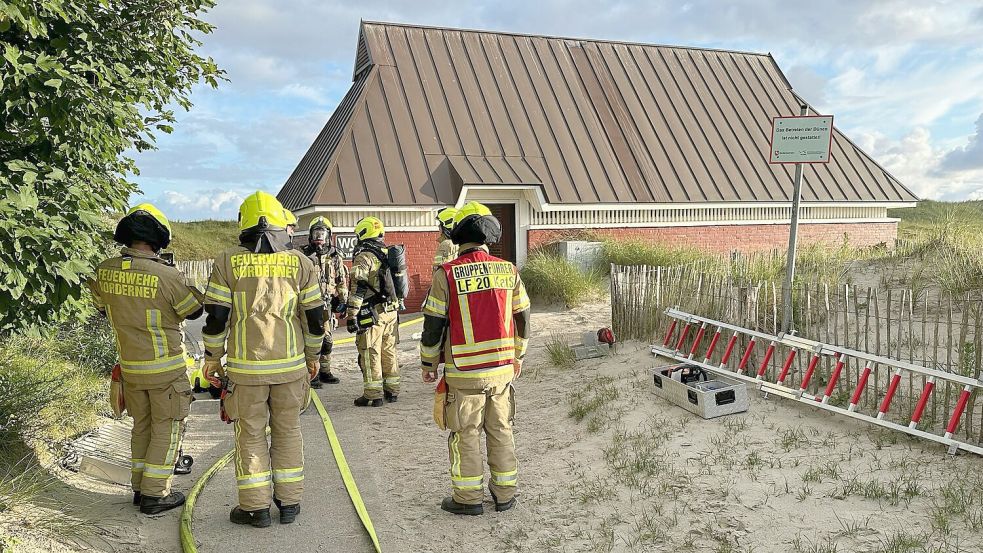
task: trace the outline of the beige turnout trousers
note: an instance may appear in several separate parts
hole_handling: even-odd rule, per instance
[[[463,504],[481,504],[483,496],[484,464],[481,454],[480,435],[484,430],[488,460],[491,476],[489,487],[498,502],[507,502],[514,497],[517,481],[517,462],[512,430],[514,414],[514,393],[510,379],[506,381],[477,378],[447,378],[448,388],[445,411],[446,428],[451,431],[448,442],[453,500]]]
[[[357,335],[356,342],[359,355],[359,364],[363,374],[364,384],[363,396],[369,399],[379,399],[383,397],[383,390],[396,394],[399,394],[400,377],[396,349],[397,311],[379,312],[377,323]]]
[[[131,484],[134,491],[149,497],[164,497],[170,493],[171,482],[184,430],[184,420],[189,414],[192,390],[187,377],[182,373],[174,382],[164,387],[137,390],[135,385],[127,385],[124,376],[123,393],[127,411],[133,419],[133,427],[131,433]]]
[[[226,413],[234,421],[235,443],[235,467],[240,509],[251,511],[268,508],[274,496],[285,505],[299,504],[302,498],[304,473],[303,439],[300,424],[300,414],[309,393],[309,381],[306,372],[297,380],[283,384],[265,385],[235,385],[225,400]],[[268,442],[266,433],[267,424],[271,430]]]

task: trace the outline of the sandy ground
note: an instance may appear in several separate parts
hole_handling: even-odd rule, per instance
[[[488,495],[482,517],[458,517],[439,511],[438,503],[448,492],[446,437],[431,422],[432,386],[421,382],[410,328],[400,352],[404,384],[399,402],[380,409],[355,409],[350,400],[361,392],[352,350],[343,348],[336,356],[343,383],[321,391],[387,552],[486,551],[607,551],[824,552],[983,551],[983,458],[971,455],[949,456],[939,447],[778,399],[763,399],[754,391],[749,413],[705,421],[655,396],[649,370],[659,364],[641,343],[624,343],[608,358],[581,362],[569,370],[551,366],[544,346],[553,334],[574,342],[581,332],[608,324],[608,306],[593,305],[573,310],[540,310],[534,314],[534,338],[522,378],[517,381],[516,440],[520,462],[520,502],[511,512],[495,513]],[[263,531],[231,526],[226,515],[234,500],[231,470],[222,471],[206,488],[195,518],[195,533],[203,551],[278,550],[297,552],[368,550],[328,452],[318,417],[309,413],[304,418],[307,473],[305,508],[297,525]],[[119,489],[95,535],[87,540],[91,547],[112,551],[176,551],[178,516],[173,513],[150,519],[136,515]],[[232,443],[229,429],[204,412],[193,421],[197,475]],[[190,487],[191,479],[178,479],[178,490]]]

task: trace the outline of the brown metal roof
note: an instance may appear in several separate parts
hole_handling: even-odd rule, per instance
[[[363,22],[357,48],[354,84],[278,195],[291,210],[314,205],[433,205],[454,203],[463,184],[539,184],[549,203],[789,202],[793,167],[767,164],[771,117],[798,114],[799,99],[770,55],[752,53]],[[915,201],[917,197],[836,129],[831,163],[804,168],[803,201]]]

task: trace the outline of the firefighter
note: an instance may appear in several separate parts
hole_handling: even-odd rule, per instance
[[[390,272],[383,266],[387,257],[387,249],[384,241],[384,226],[381,220],[372,216],[361,219],[355,226],[356,239],[350,276],[351,284],[354,289],[349,298],[346,314],[348,331],[356,334],[358,362],[363,374],[363,395],[354,400],[354,406],[382,407],[384,401],[396,402],[399,394],[399,370],[395,346],[399,302],[394,293]]]
[[[229,513],[232,523],[264,527],[271,525],[270,502],[276,503],[281,524],[293,523],[300,511],[304,476],[303,444],[299,416],[309,397],[309,381],[316,375],[323,336],[323,302],[315,268],[300,251],[288,248],[287,219],[277,199],[261,190],[247,197],[239,208],[240,244],[217,255],[206,291],[205,308],[207,315],[203,336],[206,351],[205,372],[210,380],[222,382],[226,388],[223,404],[226,417],[234,423],[235,445],[235,471],[238,490],[238,505]],[[271,444],[267,441],[266,426],[270,426]],[[227,355],[224,368],[220,360]]]
[[[449,430],[449,447],[452,496],[444,499],[440,508],[453,514],[482,515],[484,465],[481,457],[480,434],[484,431],[491,478],[489,487],[497,512],[514,507],[517,478],[517,463],[512,432],[514,409],[514,391],[510,382],[519,376],[530,330],[530,302],[515,266],[489,254],[488,246],[501,238],[501,225],[485,205],[471,201],[456,213],[452,239],[459,247],[459,257],[445,263],[435,275],[424,309],[425,319],[420,348],[424,382],[437,381],[439,364],[444,363],[444,376],[440,380],[434,407],[435,420],[440,428]]]
[[[321,216],[314,218],[309,225],[308,244],[301,250],[312,262],[317,272],[325,307],[324,312],[324,337],[319,362],[319,372],[316,378],[311,380],[311,387],[320,389],[323,383],[335,384],[340,381],[331,371],[332,332],[337,320],[336,315],[344,312],[348,297],[348,272],[341,255],[332,243],[332,224],[328,218]]]
[[[284,215],[286,218],[286,229],[289,240],[288,244],[288,248],[293,248],[293,239],[296,229],[298,221],[295,215],[289,210],[284,209]]]
[[[189,413],[192,390],[186,373],[188,358],[184,350],[181,325],[184,320],[198,318],[202,313],[201,294],[186,283],[182,274],[158,256],[171,240],[171,228],[164,214],[152,205],[145,203],[134,207],[119,221],[114,234],[114,240],[123,245],[120,256],[106,260],[97,267],[95,282],[90,282],[97,308],[107,316],[116,336],[125,408],[133,418],[131,437],[131,484],[134,492],[133,501],[143,514],[153,515],[182,505],[185,501],[184,494],[171,490],[171,482],[183,434],[184,420]]]
[[[438,223],[438,229],[440,233],[439,244],[432,263],[432,271],[437,271],[443,263],[450,261],[456,257],[458,249],[450,237],[454,224],[454,220],[457,210],[453,207],[445,207],[437,212],[436,219]]]

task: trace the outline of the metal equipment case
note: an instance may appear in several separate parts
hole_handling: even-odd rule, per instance
[[[749,400],[745,383],[719,375],[714,375],[712,380],[707,379],[707,372],[694,365],[683,363],[656,367],[653,371],[653,378],[657,395],[705,419],[713,418],[747,411],[749,407]],[[700,380],[685,383],[681,380],[685,371],[697,375]]]

